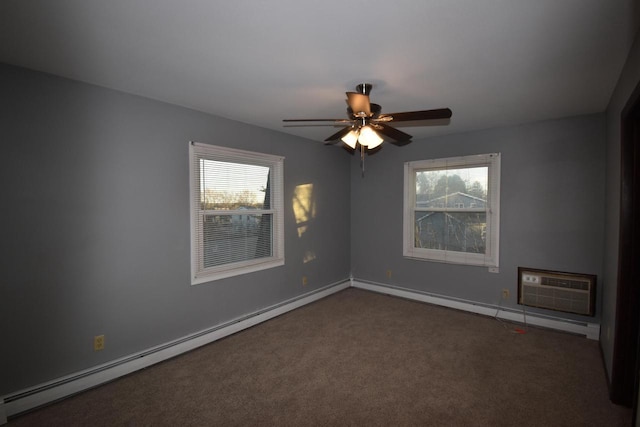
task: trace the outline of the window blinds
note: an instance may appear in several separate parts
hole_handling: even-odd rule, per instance
[[[191,168],[192,251],[194,280],[220,278],[283,264],[283,232],[282,157],[196,143],[192,143]]]

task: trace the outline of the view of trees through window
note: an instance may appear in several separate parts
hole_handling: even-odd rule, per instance
[[[420,171],[416,173],[416,191],[417,201],[423,202],[459,192],[486,200],[487,192],[487,181],[488,167],[474,167],[470,168]]]
[[[415,247],[423,248],[472,253],[484,253],[486,248],[486,218],[488,167],[470,167],[468,168],[428,170],[416,171],[415,180],[416,185],[415,228]]]
[[[255,193],[248,190],[244,190],[237,192],[233,192],[221,190],[216,190],[208,188],[203,191],[201,197],[202,209],[232,210],[241,208],[250,209],[262,209],[264,200],[259,200]]]

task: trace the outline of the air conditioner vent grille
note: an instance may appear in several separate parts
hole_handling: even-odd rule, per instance
[[[597,280],[595,275],[567,273],[518,267],[518,304],[592,316],[595,315],[595,292]]]
[[[542,276],[541,284],[547,286],[560,287],[565,288],[585,290],[589,289],[589,281],[578,280],[564,279],[546,276]]]

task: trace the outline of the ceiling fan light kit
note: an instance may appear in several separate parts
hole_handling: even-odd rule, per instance
[[[359,134],[359,130],[355,128],[353,128],[344,136],[341,139],[346,145],[352,149],[356,149],[356,144],[358,141]]]
[[[371,126],[366,125],[360,128],[358,139],[358,143],[363,146],[369,149],[372,149],[378,146],[383,142],[383,138],[382,138],[373,130]]]
[[[372,149],[377,147],[382,144],[383,140],[370,126],[366,125],[359,128],[353,128],[344,136],[341,139],[344,143],[352,149],[356,149],[356,143],[359,143],[361,147],[365,147],[368,149]]]
[[[413,122],[420,121],[450,119],[453,112],[448,108],[395,113],[382,113],[381,106],[370,102],[369,95],[374,85],[367,83],[363,83],[356,86],[356,92],[346,92],[348,106],[347,111],[348,119],[285,119],[284,122],[332,122],[336,125],[347,125],[325,140],[326,145],[340,140],[348,147],[355,150],[359,144],[361,152],[361,158],[364,159],[365,149],[370,150],[379,147],[385,139],[392,143],[406,143],[411,141],[411,135],[392,127],[387,123]],[[364,167],[362,162],[363,173]]]

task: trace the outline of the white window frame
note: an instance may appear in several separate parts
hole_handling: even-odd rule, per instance
[[[422,260],[468,265],[483,266],[494,268],[499,267],[499,218],[500,196],[500,153],[485,154],[408,162],[404,164],[404,194],[403,255],[408,258]],[[458,169],[462,167],[484,167],[488,167],[487,200],[485,209],[486,215],[486,252],[482,254],[423,248],[415,248],[415,225],[416,211],[421,210],[416,208],[416,172],[424,170],[435,170]],[[446,209],[436,208],[430,208],[430,210],[457,211],[453,208]]]
[[[284,265],[284,226],[283,179],[284,157],[193,142],[189,142],[189,149],[191,242],[191,284],[194,285]],[[203,229],[202,224],[203,212],[200,206],[200,183],[199,162],[201,158],[225,162],[264,166],[270,168],[270,201],[271,209],[252,212],[258,214],[267,213],[272,215],[272,256],[268,257],[225,264],[213,267],[203,267],[203,240],[199,236]],[[224,215],[243,213],[247,212],[223,211]]]

